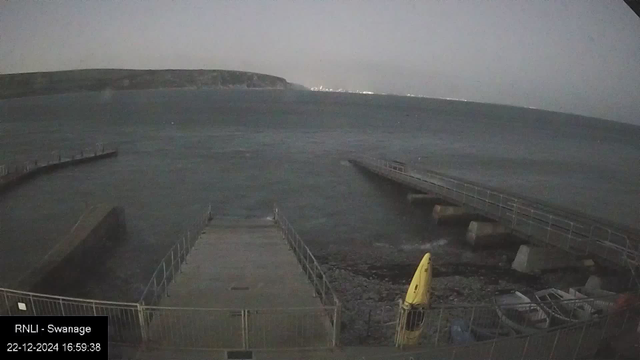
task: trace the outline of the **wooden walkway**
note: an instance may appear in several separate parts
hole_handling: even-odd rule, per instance
[[[213,219],[199,237],[181,269],[168,289],[169,296],[162,299],[158,307],[150,310],[153,317],[149,327],[150,342],[160,347],[236,349],[320,348],[331,346],[332,330],[326,313],[292,251],[285,240],[281,231],[273,221],[268,219]]]

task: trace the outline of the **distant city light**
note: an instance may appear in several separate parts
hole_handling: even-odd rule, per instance
[[[320,86],[316,87],[309,88],[313,91],[337,92],[351,93],[368,94],[377,94],[375,93],[370,91],[356,90],[348,90],[340,88],[338,89],[326,88],[323,86]]]
[[[350,93],[367,94],[386,95],[391,95],[413,97],[424,98],[439,99],[444,100],[463,101],[465,102],[470,100],[456,98],[431,96],[411,94],[409,93],[405,94],[383,93],[377,93],[369,91],[359,90],[348,90],[340,88],[336,89],[326,87],[322,86],[312,87],[311,86],[310,90],[315,91],[333,92]]]

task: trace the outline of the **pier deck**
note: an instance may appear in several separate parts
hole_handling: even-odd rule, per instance
[[[608,221],[591,217],[586,215],[501,191],[443,174],[421,169],[420,173],[410,170],[405,163],[365,157],[354,157],[351,162],[367,170],[386,178],[422,192],[436,195],[449,202],[466,208],[476,213],[501,223],[512,232],[534,242],[557,247],[579,256],[590,256],[605,263],[627,269],[640,266],[640,232],[626,227],[612,224]]]
[[[152,319],[149,329],[149,339],[162,347],[169,347],[173,344],[191,348],[246,349],[275,348],[315,348],[330,347],[333,331],[326,311],[320,301],[278,226],[270,219],[213,219],[200,235],[175,280],[168,288],[168,295],[162,299],[157,309],[151,309]]]

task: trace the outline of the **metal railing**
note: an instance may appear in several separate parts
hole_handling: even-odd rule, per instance
[[[460,327],[460,331],[472,335],[476,341],[498,340],[502,338],[515,337],[519,335],[536,333],[565,327],[569,324],[585,320],[600,321],[616,311],[620,306],[615,303],[625,295],[615,294],[601,297],[547,301],[540,301],[503,305],[490,304],[460,305],[437,305],[427,309],[407,309],[400,304],[398,308],[397,324],[395,330],[395,342],[397,346],[402,347],[402,339],[411,336],[418,339],[417,344],[427,347],[437,347],[446,346],[456,342],[451,330],[456,326]],[[553,315],[553,311],[560,316]]]
[[[578,255],[594,255],[609,262],[626,267],[640,266],[640,238],[636,239],[633,235],[624,233],[607,225],[578,216],[570,216],[566,211],[556,212],[527,200],[431,172],[418,174],[408,170],[406,166],[400,166],[395,162],[367,157],[356,157],[352,161],[378,174],[389,178],[421,191],[437,194],[447,201],[467,207],[480,214],[498,221],[519,235],[541,243],[553,245]]]
[[[106,315],[109,319],[109,341],[114,344],[137,345],[145,344],[151,348],[230,349],[279,349],[332,347],[333,334],[323,330],[321,323],[326,320],[325,308],[273,309],[205,309],[154,307],[133,303],[100,301],[48,295],[4,289],[0,289],[0,315],[58,315],[67,316],[84,315],[95,316]],[[477,338],[477,343],[452,348],[451,319],[465,319],[469,325],[468,330],[477,335],[477,328],[484,326],[490,327],[496,325],[495,306],[482,305],[470,306],[440,306],[424,311],[421,347],[429,347],[429,352],[411,354],[402,353],[384,358],[403,359],[412,356],[416,359],[430,359],[432,354],[455,354],[455,359],[473,358],[474,351],[486,351],[486,359],[514,358],[512,354],[528,354],[522,358],[566,359],[592,351],[600,340],[628,331],[637,331],[640,311],[637,304],[632,307],[613,310],[599,316],[594,320],[559,326],[531,334],[522,334],[509,337],[496,335],[491,338]],[[588,299],[592,306],[606,299]],[[562,344],[553,340],[561,338]]]
[[[254,309],[184,308],[152,307],[144,306],[145,319],[148,324],[148,346],[157,348],[198,349],[309,349],[330,348],[334,346],[332,332],[325,326],[327,316],[324,308],[272,308]]]
[[[393,346],[401,346],[398,342],[405,328],[398,326],[404,323],[409,330],[425,324],[418,338],[421,346],[439,347],[449,345],[451,323],[462,322],[472,331],[476,340],[494,340],[499,338],[516,336],[522,332],[514,331],[502,321],[501,316],[509,316],[511,324],[530,332],[535,331],[535,320],[550,318],[547,330],[563,326],[569,321],[563,321],[549,314],[549,309],[559,309],[567,319],[574,321],[581,319],[585,313],[582,309],[592,309],[594,319],[612,312],[615,308],[615,303],[622,295],[613,293],[612,295],[575,299],[525,303],[514,306],[498,306],[494,304],[476,304],[434,305],[427,309],[414,309],[410,315],[400,302],[393,305],[385,305],[365,312],[345,313],[353,330],[348,335],[361,344]],[[521,316],[516,310],[522,310],[542,305],[542,312],[527,318]]]
[[[548,360],[583,359],[593,357],[605,340],[623,334],[636,331],[640,320],[640,305],[636,305],[621,308],[594,321],[583,321],[555,328],[548,331],[541,331],[531,334],[523,334],[512,337],[473,342],[463,345],[453,345],[449,343],[441,347],[399,352],[395,354],[356,357],[360,360],[374,359],[407,360],[450,359],[454,360],[477,359],[500,360],[507,359],[526,360]]]
[[[273,214],[274,221],[279,225],[284,237],[310,283],[311,283],[314,289],[314,296],[318,296],[331,325],[333,334],[332,345],[337,346],[339,342],[340,331],[341,305],[338,299],[320,266],[317,260],[285,217],[281,213],[276,205],[274,205]]]
[[[180,238],[172,247],[163,258],[154,272],[139,301],[140,305],[146,305],[153,306],[158,304],[163,296],[169,296],[169,284],[176,279],[176,274],[180,272],[182,264],[187,261],[187,257],[197,240],[200,234],[212,217],[211,208],[210,204],[206,211]]]
[[[52,157],[44,160],[40,159],[13,164],[6,164],[0,165],[0,178],[11,175],[11,177],[17,177],[37,169],[55,165],[62,164],[75,160],[80,159],[94,157],[117,150],[112,150],[106,149],[102,143],[97,143],[94,147],[86,148],[65,157],[64,158],[59,150],[52,153]]]
[[[91,316],[108,316],[109,330],[109,343],[135,345],[140,343],[144,337],[143,329],[141,325],[144,313],[144,309],[138,304],[133,303],[101,301],[33,293],[0,288],[0,315],[11,316],[36,316],[43,315],[76,316],[80,315]]]

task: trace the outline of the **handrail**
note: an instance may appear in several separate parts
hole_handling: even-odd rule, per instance
[[[341,304],[331,285],[328,281],[317,260],[286,218],[280,212],[276,204],[274,204],[273,211],[273,219],[281,228],[283,236],[288,243],[290,248],[293,252],[311,284],[314,288],[314,296],[319,296],[321,304],[326,310],[333,329],[333,334],[332,345],[337,346],[339,342],[341,319]],[[320,276],[320,283],[317,281]]]
[[[168,295],[168,286],[175,278],[175,273],[181,271],[181,267],[197,240],[200,233],[211,219],[212,213],[212,208],[210,204],[206,211],[186,233],[176,242],[162,259],[160,263],[154,272],[148,284],[140,298],[139,304],[143,305],[156,305],[159,301],[163,293]],[[153,290],[153,295],[150,300],[146,298],[151,294]],[[160,281],[158,281],[158,276],[162,274]]]
[[[402,182],[406,182],[414,187],[437,193],[451,201],[470,207],[477,211],[495,219],[531,238],[562,247],[566,250],[580,254],[595,253],[604,258],[617,264],[635,266],[640,265],[640,240],[630,239],[624,234],[597,223],[586,225],[579,221],[540,209],[534,204],[528,201],[490,189],[456,179],[433,173],[425,175],[407,171],[406,166],[400,166],[396,163],[364,156],[354,157],[353,161],[373,170],[382,171]],[[555,243],[553,238],[559,236],[568,237],[567,241],[561,244]],[[613,248],[613,255],[609,252]]]
[[[103,143],[96,143],[94,147],[83,148],[69,157],[65,157],[63,158],[60,151],[54,151],[53,154],[57,153],[57,155],[51,160],[42,161],[37,159],[30,161],[21,162],[20,165],[16,164],[11,164],[9,163],[0,165],[0,178],[13,174],[25,174],[31,171],[41,168],[66,162],[72,160],[93,157],[111,152],[117,152],[117,148],[111,149],[106,149]]]
[[[397,359],[410,360],[423,358],[434,359],[492,359],[499,360],[507,358],[512,359],[575,359],[594,354],[604,339],[614,337],[626,331],[636,331],[639,317],[640,304],[634,304],[614,311],[600,318],[576,322],[555,327],[551,329],[505,337],[498,337],[488,340],[471,342],[467,344],[457,345],[443,342],[443,346],[424,349],[405,351],[395,354],[379,355],[359,357],[360,360],[373,359]]]
[[[133,306],[137,306],[137,303],[110,301],[103,300],[82,298],[78,298],[62,296],[39,293],[24,291],[16,290],[5,288],[0,288],[0,293],[5,294],[14,294],[18,296],[29,297],[36,297],[46,299],[57,300],[55,301],[64,300],[68,301],[79,302],[98,303],[106,305]],[[2,299],[0,297],[0,303],[2,303]]]
[[[321,296],[321,303],[324,305],[334,306],[340,303],[337,297],[327,279],[318,262],[307,246],[302,240],[285,217],[281,213],[276,205],[274,205],[274,221],[281,227],[284,236],[291,248],[294,252],[304,271],[308,275],[316,293]],[[318,283],[316,279],[318,275],[320,275],[322,287]],[[331,296],[327,297],[327,293]]]

